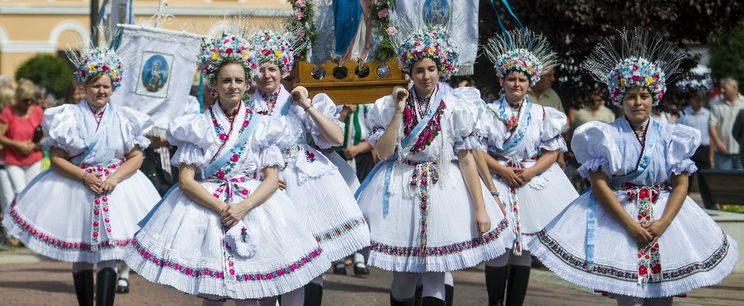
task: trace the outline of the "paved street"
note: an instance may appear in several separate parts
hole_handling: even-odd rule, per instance
[[[44,261],[26,249],[6,250],[0,250],[0,305],[75,305],[75,300],[69,263]],[[392,273],[373,269],[371,275],[363,278],[350,275],[346,276],[327,273],[325,279],[327,289],[324,294],[324,305],[388,305],[388,287],[392,278]],[[613,305],[614,301],[585,289],[579,288],[561,280],[547,270],[533,269],[531,276],[526,305]],[[117,296],[116,305],[200,305],[202,300],[162,286],[150,283],[134,273],[131,280],[131,293]],[[717,286],[692,291],[687,298],[675,298],[675,305],[727,305],[744,304],[744,274],[734,274]],[[455,305],[486,305],[487,300],[482,267],[455,273]]]

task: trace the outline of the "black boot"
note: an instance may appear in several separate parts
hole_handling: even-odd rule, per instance
[[[403,301],[400,301],[396,300],[390,293],[390,305],[393,306],[414,306],[414,298],[411,298],[407,300]]]
[[[83,270],[73,274],[74,287],[79,306],[93,306],[94,285],[93,274],[93,270]]]
[[[425,297],[423,297],[422,302],[422,306],[445,306],[445,301],[439,299],[435,297],[429,296]]]
[[[454,286],[445,284],[445,302],[446,306],[453,306],[454,290]]]
[[[508,266],[496,267],[485,265],[485,274],[488,297],[489,302],[488,303],[489,306],[502,306],[504,303],[504,297],[506,285],[507,277]]]
[[[506,305],[509,306],[519,306],[523,305],[529,281],[530,267],[523,266],[511,265],[509,273],[509,278],[508,283]]]
[[[414,305],[417,306],[421,306],[423,301],[422,298],[423,290],[423,286],[417,286],[416,289],[414,297]]]
[[[321,285],[311,282],[304,286],[304,306],[320,306],[322,301],[323,288]]]
[[[104,268],[97,272],[96,283],[96,306],[112,306],[114,303],[117,275],[116,271],[112,268]]]

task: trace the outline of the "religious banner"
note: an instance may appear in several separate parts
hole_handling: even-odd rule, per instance
[[[478,47],[478,24],[479,4],[477,0],[398,0],[396,3],[396,13],[397,17],[406,19],[406,24],[417,25],[443,26],[450,31],[453,44],[457,45],[460,55],[460,67],[456,75],[469,75],[473,74],[473,67],[477,55]]]
[[[120,45],[117,51],[122,58],[125,70],[121,88],[116,90],[111,100],[111,104],[127,106],[146,113],[154,120],[156,127],[167,128],[169,120],[193,108],[189,95],[196,69],[196,62],[201,36],[181,31],[174,31],[156,28],[128,25],[122,25],[122,33]]]

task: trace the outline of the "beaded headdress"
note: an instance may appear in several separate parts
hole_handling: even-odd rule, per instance
[[[234,61],[242,65],[246,72],[246,76],[251,79],[255,76],[258,67],[253,49],[241,38],[235,35],[223,33],[220,38],[213,39],[209,38],[204,39],[200,49],[200,54],[198,55],[199,69],[200,73],[210,82],[214,81],[217,72],[221,65],[228,61]]]
[[[115,51],[106,47],[98,47],[84,51],[79,55],[75,52],[71,50],[66,51],[68,57],[75,68],[74,74],[76,81],[80,84],[86,83],[90,78],[101,74],[105,74],[109,75],[112,81],[112,87],[115,89],[121,86],[122,77],[124,72],[122,62],[120,58]]]
[[[662,99],[667,89],[666,84],[672,74],[676,73],[681,61],[685,55],[681,50],[665,40],[659,35],[650,33],[641,29],[636,28],[631,30],[624,29],[619,31],[619,36],[614,39],[607,38],[596,45],[588,58],[582,65],[598,81],[605,83],[608,87],[611,102],[616,105],[621,105],[624,93],[627,89],[639,86],[647,88],[653,96],[653,105],[656,106]]]
[[[294,40],[290,39],[290,34],[282,34],[269,30],[262,30],[252,34],[249,40],[256,50],[257,61],[259,65],[266,62],[274,63],[279,67],[282,72],[282,77],[288,76],[292,69],[295,60],[298,55]]]
[[[528,78],[530,83],[530,87],[534,86],[540,79],[542,75],[548,72],[550,68],[554,66],[556,62],[556,55],[551,49],[547,38],[542,34],[533,32],[527,29],[516,29],[489,39],[485,47],[485,54],[493,63],[500,81],[502,82],[508,73],[515,71],[524,73]]]
[[[445,77],[456,71],[458,67],[459,54],[456,46],[451,43],[448,31],[441,26],[429,27],[428,26],[414,31],[401,42],[397,50],[400,69],[405,73],[410,74],[414,63],[425,58],[429,58],[435,61],[441,75]]]

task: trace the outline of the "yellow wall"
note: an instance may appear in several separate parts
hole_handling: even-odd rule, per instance
[[[13,77],[18,66],[25,60],[38,53],[55,53],[68,47],[73,47],[88,39],[90,29],[89,14],[90,0],[1,0],[0,5],[0,73]],[[225,20],[225,16],[244,14],[251,15],[250,20],[255,28],[270,27],[276,29],[278,21],[284,21],[291,7],[283,0],[222,0],[172,0],[167,2],[169,12],[177,17],[160,26],[163,28],[188,31],[199,34],[208,34],[209,30]],[[135,14],[135,24],[153,25],[155,19],[151,18],[158,6],[157,0],[134,0]]]

